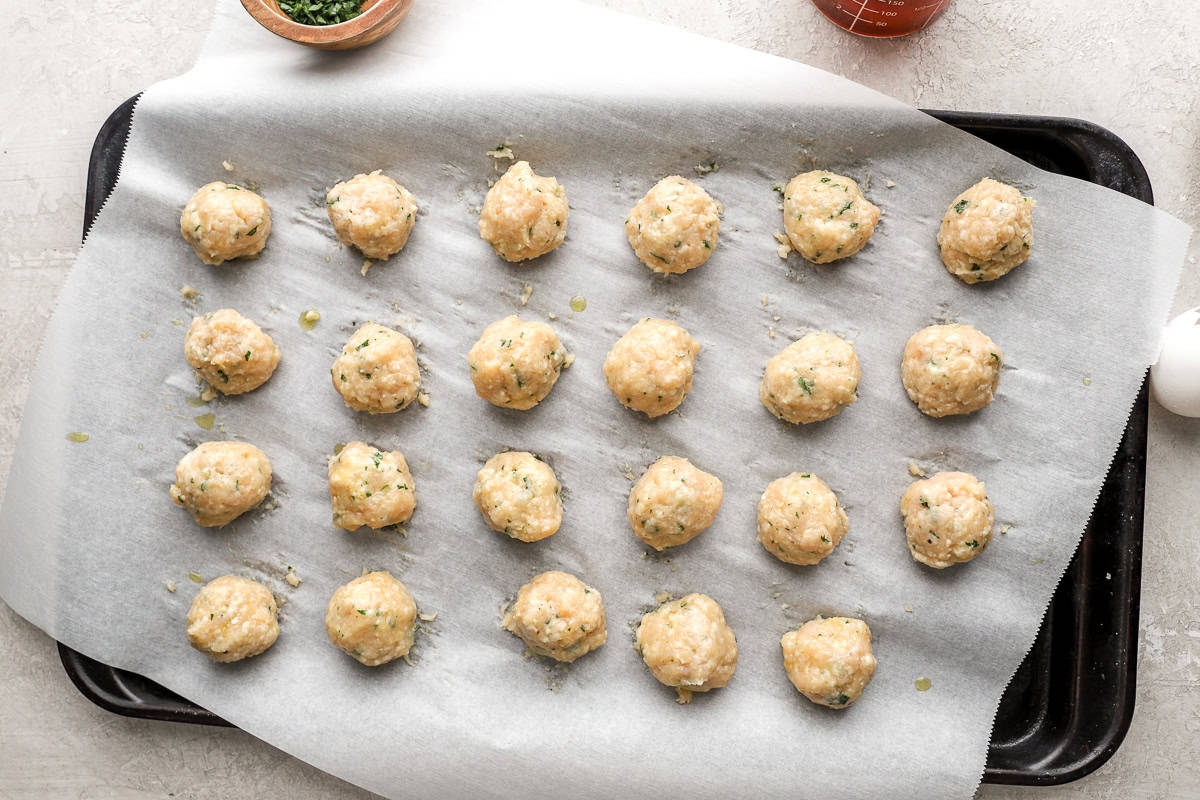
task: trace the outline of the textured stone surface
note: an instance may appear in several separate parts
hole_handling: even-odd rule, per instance
[[[674,4],[648,0],[604,0],[599,4],[818,66],[923,107],[1073,116],[1094,120],[1123,136],[1145,161],[1161,207],[1198,226],[1195,199],[1200,199],[1200,72],[1200,8],[1188,3],[1066,1],[1050,4],[959,1],[923,34],[896,41],[867,41],[838,32],[805,0],[708,0]],[[78,246],[86,163],[95,131],[113,107],[142,88],[189,67],[207,30],[213,0],[176,7],[145,0],[54,0],[8,10],[5,48],[0,48],[0,105],[6,120],[0,132],[0,375],[0,486],[6,480],[36,349],[58,292]],[[81,697],[62,671],[52,642],[0,603],[0,787],[0,800],[35,797],[128,800],[135,798],[371,797],[240,732],[125,719],[100,710]],[[1125,744],[1102,770],[1074,784],[1052,789],[982,788],[980,798],[1013,798],[1200,798],[1200,771],[1195,744],[1200,733],[1200,614],[1195,571],[1200,552],[1193,522],[1200,517],[1200,422],[1152,409],[1137,712]],[[1200,304],[1199,246],[1194,242],[1175,310]]]

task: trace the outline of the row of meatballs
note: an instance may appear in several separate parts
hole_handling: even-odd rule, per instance
[[[693,693],[724,687],[730,682],[738,662],[737,640],[717,602],[705,594],[693,593],[678,600],[665,602],[643,616],[635,634],[635,648],[658,681],[675,689],[680,703],[690,703]],[[607,643],[607,628],[602,594],[573,575],[556,570],[539,574],[521,588],[503,616],[502,626],[520,638],[532,653],[569,663]],[[409,655],[421,615],[410,591],[387,571],[367,572],[334,591],[324,615],[329,641],[361,663],[372,668]],[[857,701],[876,671],[870,629],[862,620],[842,617],[816,618],[781,636],[784,667],[794,687],[813,703],[842,710]],[[232,662],[259,655],[273,645],[279,635],[278,604],[269,590],[259,582],[227,574],[208,582],[197,594],[187,616],[187,636],[192,646],[219,662]]]
[[[956,197],[947,209],[937,235],[938,251],[947,270],[969,284],[1001,277],[1030,257],[1033,243],[1032,211],[1036,202],[1011,186],[986,177]],[[630,210],[624,225],[629,244],[643,264],[657,273],[680,274],[704,265],[717,247],[722,206],[699,185],[676,174],[662,179]],[[788,244],[811,263],[827,263],[854,255],[866,245],[880,218],[880,209],[869,201],[853,179],[818,169],[795,176],[783,190],[783,220]],[[555,178],[536,175],[526,161],[516,161],[487,192],[478,223],[479,232],[501,258],[514,263],[534,259],[559,247],[565,240],[570,207],[563,187]],[[357,247],[368,259],[387,259],[405,247],[416,221],[419,206],[411,193],[395,180],[377,170],[337,184],[327,192],[326,207],[336,235],[344,243]],[[217,264],[258,253],[265,247],[271,224],[270,208],[259,194],[236,184],[215,181],[200,188],[185,206],[180,223],[181,234],[205,264]]]
[[[916,561],[940,569],[973,559],[991,543],[995,513],[983,482],[964,472],[941,472],[910,484],[899,503],[911,555]],[[647,468],[630,490],[626,517],[635,536],[658,551],[690,542],[712,525],[723,501],[723,481],[680,457],[664,455]],[[781,561],[798,565],[815,565],[831,554],[848,532],[850,521],[835,492],[816,474],[796,472],[768,483],[757,506],[757,539],[766,550]],[[265,453],[247,442],[204,442],[180,459],[169,496],[205,527],[223,526],[261,503],[271,488],[272,469]],[[334,526],[343,530],[376,529],[408,523],[416,508],[415,484],[404,455],[356,441],[346,444],[328,461],[328,485]],[[537,455],[522,451],[505,451],[490,458],[478,472],[471,496],[488,527],[523,542],[536,542],[557,533],[563,521],[562,487],[552,467]]]
[[[935,417],[972,413],[988,405],[995,395],[1003,364],[1003,351],[986,335],[967,324],[938,324],[923,329],[908,339],[900,368],[906,392],[923,413]],[[575,361],[550,325],[512,315],[489,325],[467,354],[470,373],[477,395],[498,407],[530,410],[548,396],[563,369]],[[827,420],[855,401],[862,370],[853,344],[825,331],[805,335],[768,360],[760,386],[760,400],[777,417],[795,425]],[[655,418],[677,409],[691,389],[700,343],[676,322],[649,317],[638,322],[612,346],[602,365],[608,387],[622,405]],[[373,322],[365,324],[352,335],[331,367],[332,384],[350,408],[371,413],[392,413],[404,409],[420,396],[420,373],[413,342],[401,332]],[[279,348],[258,325],[231,308],[194,317],[185,338],[185,359],[213,388],[225,394],[242,394],[266,383],[280,361]]]

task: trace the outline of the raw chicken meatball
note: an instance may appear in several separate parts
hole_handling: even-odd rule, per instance
[[[628,519],[635,535],[658,551],[690,541],[712,524],[723,500],[723,485],[719,478],[696,467],[682,457],[663,456],[649,467],[631,489],[627,510]]]
[[[357,248],[369,259],[387,259],[404,247],[415,224],[417,211],[416,201],[403,185],[376,170],[368,174],[357,174],[352,179],[337,184],[328,191],[326,199],[327,211],[339,240]]]
[[[565,238],[569,211],[568,202],[563,188],[554,177],[544,177],[535,175],[526,161],[517,161],[505,173],[487,192],[478,225],[480,236],[491,244],[495,251],[507,261],[516,262],[536,258],[558,247]]]
[[[914,334],[906,343],[901,367],[902,381],[908,395],[923,413],[932,417],[966,414],[982,409],[992,402],[998,383],[1003,363],[1003,352],[990,338],[969,324],[932,325]]]
[[[1031,254],[1033,243],[1033,209],[1036,203],[1032,198],[1022,196],[1016,188],[989,178],[985,178],[958,196],[948,208],[939,230],[937,238],[941,258],[947,270],[967,283],[996,280],[1024,262]]]
[[[791,423],[812,423],[830,418],[857,399],[857,387],[862,373],[856,352],[850,343],[832,334],[821,332],[808,334],[784,349],[768,361],[760,387],[760,400],[776,417]]]
[[[186,334],[184,348],[186,360],[215,390],[227,395],[241,394],[254,390],[266,382],[274,372],[280,360],[280,352],[271,338],[255,323],[232,309],[220,309],[194,318]]]
[[[522,321],[518,316],[512,315],[489,325],[468,353],[470,372],[478,396],[497,406],[522,410],[533,408],[547,396],[557,381],[561,371],[572,359],[552,328],[543,322]]]
[[[416,602],[404,584],[385,571],[376,571],[364,575],[349,582],[335,591],[328,604],[325,619],[327,634],[333,644],[366,666],[378,666],[407,655],[413,643],[417,611]]]
[[[672,321],[645,317],[615,343],[606,356],[603,367],[608,387],[622,404],[631,409],[642,412],[653,418],[669,413],[680,405],[692,386],[695,359],[702,346],[683,328]]]
[[[625,222],[626,235],[635,253],[644,264],[655,272],[680,274],[700,266],[708,260],[717,244],[720,225],[720,206],[702,187],[680,176],[674,175],[662,179],[633,207]]]
[[[880,210],[865,198],[856,182],[847,177],[826,171],[814,171],[796,175],[784,189],[784,227],[791,245],[807,260],[814,263],[827,263],[853,255],[865,246],[880,218]]]
[[[271,213],[266,201],[252,190],[218,181],[201,186],[188,202],[181,215],[180,228],[183,238],[192,245],[197,255],[205,264],[216,265],[236,258],[256,255],[265,247],[271,226]]]
[[[364,526],[377,529],[406,522],[411,518],[416,505],[413,479],[403,454],[398,451],[382,451],[360,441],[348,442],[328,463],[328,482],[334,525],[341,529],[352,531]]]
[[[196,596],[187,615],[187,637],[192,646],[208,655],[212,660],[225,663],[237,661],[260,654],[273,645],[279,635],[278,606],[271,592],[258,582],[233,575],[224,575],[207,583]]]
[[[655,610],[644,615],[636,632],[635,646],[656,679],[665,685],[675,687],[681,704],[691,702],[692,692],[704,692],[725,686],[730,680],[737,666],[738,650],[735,636],[725,619],[722,609],[712,598],[703,594],[693,593],[677,601],[665,603]]]
[[[489,527],[521,541],[530,542],[541,540],[555,533],[561,525],[563,510],[561,499],[561,486],[553,470],[537,456],[527,452],[511,451],[495,455],[479,470],[473,492],[474,502]]]
[[[418,395],[420,388],[420,373],[414,347],[410,339],[402,333],[375,323],[367,323],[360,327],[349,339],[331,368],[332,382],[349,408],[374,414],[391,413],[407,408]]]
[[[929,478],[912,483],[904,493],[900,504],[911,554],[914,559],[933,568],[941,569],[972,560],[988,546],[993,535],[994,508],[987,496],[985,484],[969,474],[961,472],[939,472]]]
[[[766,550],[780,560],[790,564],[815,565],[831,553],[849,530],[848,518],[836,495],[823,480],[810,473],[793,473],[770,483],[762,495],[758,504],[758,540]]]
[[[607,638],[604,606],[600,593],[573,575],[559,571],[549,571],[540,574],[521,587],[515,601],[504,616],[503,627],[523,640],[530,650],[539,655],[551,657],[562,662],[571,662],[604,644]]]
[[[260,449],[247,443],[231,441],[204,442],[183,457],[176,466],[176,482],[169,488],[171,499],[191,513],[197,524],[207,527],[223,526],[257,505],[265,498],[271,487],[272,469],[267,457]]]
[[[783,635],[781,642],[785,669],[790,680],[797,690],[814,703],[836,709],[844,709],[858,700],[875,673],[876,660],[872,653],[870,628],[862,620],[842,617],[822,618],[818,617]]]

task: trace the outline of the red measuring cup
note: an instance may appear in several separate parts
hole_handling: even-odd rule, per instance
[[[829,19],[840,27],[855,34],[877,38],[901,36],[921,30],[942,12],[951,0],[812,0],[815,6]]]

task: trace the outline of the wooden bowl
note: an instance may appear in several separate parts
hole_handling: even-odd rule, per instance
[[[335,25],[315,26],[298,23],[282,12],[275,0],[241,0],[242,5],[253,18],[271,32],[279,36],[309,47],[328,50],[347,50],[361,47],[371,44],[394,30],[408,13],[413,4],[413,0],[364,0],[362,13],[352,19]]]

